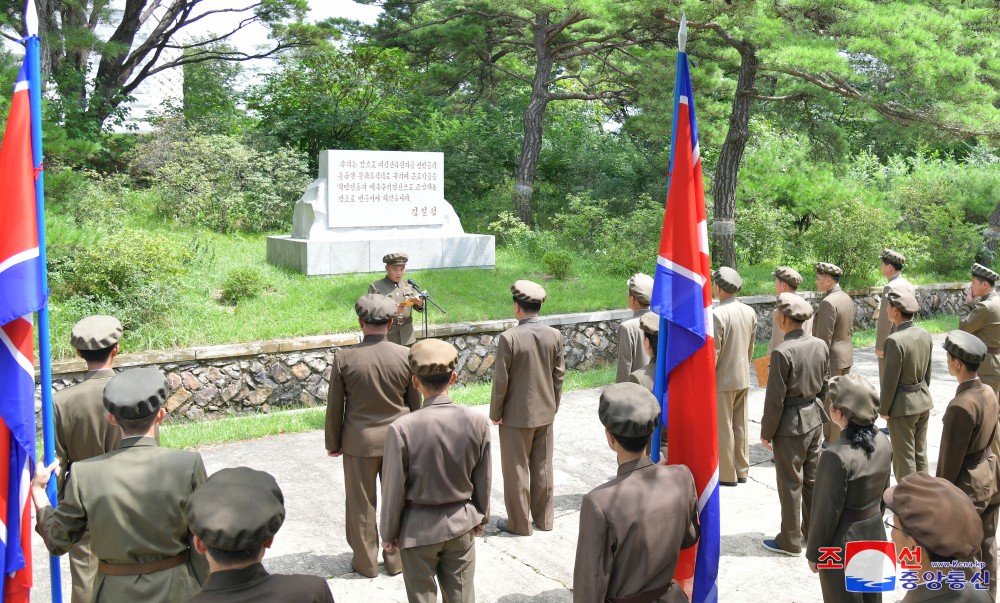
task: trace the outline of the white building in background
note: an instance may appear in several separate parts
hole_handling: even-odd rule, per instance
[[[153,129],[149,119],[163,113],[169,102],[179,106],[183,95],[183,68],[175,67],[146,78],[130,95],[135,99],[125,105],[128,110],[128,116],[122,124],[105,124],[112,132],[148,132]],[[112,0],[108,13],[108,20],[100,23],[95,30],[95,35],[104,41],[110,39],[123,17],[125,0]],[[155,11],[136,34],[133,48],[144,42],[155,27],[164,11],[161,7]],[[180,57],[182,53],[179,49],[165,49],[160,55],[158,64],[173,61]],[[93,54],[89,62],[89,75],[92,79],[96,74],[100,61],[100,55]],[[138,72],[146,63],[142,63],[134,72]]]

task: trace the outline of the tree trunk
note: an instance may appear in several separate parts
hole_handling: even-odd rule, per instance
[[[736,268],[735,236],[735,200],[739,169],[745,147],[749,137],[749,123],[755,80],[757,75],[758,63],[754,48],[747,43],[737,48],[741,55],[741,62],[738,74],[737,89],[734,96],[727,135],[720,152],[713,185],[714,219],[712,255],[722,265]]]
[[[549,23],[549,17],[547,13],[536,14],[534,29],[534,42],[536,54],[536,68],[531,91],[531,98],[523,117],[523,140],[517,168],[513,204],[519,218],[526,224],[530,225],[533,184],[542,143],[543,121],[545,110],[549,101],[549,83],[554,62],[554,58],[547,42]]]

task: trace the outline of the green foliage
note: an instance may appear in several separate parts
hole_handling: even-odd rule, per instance
[[[244,267],[230,272],[223,283],[220,292],[220,300],[225,303],[236,305],[241,302],[258,296],[266,287],[264,275],[258,267]]]
[[[741,203],[737,205],[735,238],[737,257],[741,265],[755,265],[767,262],[777,263],[782,261],[789,243],[789,234],[793,232],[793,218],[787,211],[777,208],[766,201],[759,201],[752,204]]]
[[[546,270],[555,278],[559,280],[564,280],[572,274],[573,270],[573,254],[567,251],[558,249],[554,249],[546,253],[542,259],[542,263]]]
[[[531,232],[530,228],[526,225],[512,212],[508,211],[504,211],[499,214],[496,221],[489,224],[488,231],[495,236],[499,244],[510,246],[520,244]]]
[[[182,109],[184,118],[187,123],[204,131],[229,132],[234,133],[238,130],[240,122],[246,120],[245,113],[237,108],[242,96],[239,89],[243,72],[243,63],[220,60],[200,61],[183,65],[183,94]],[[184,54],[189,57],[207,51],[218,53],[233,53],[238,50],[229,44],[215,42],[197,50],[189,49]]]
[[[290,149],[281,147],[272,151],[254,149],[237,137],[222,135],[204,135],[196,134],[187,139],[172,141],[162,144],[155,140],[150,143],[161,155],[162,161],[153,165],[155,182],[162,191],[159,210],[162,214],[188,224],[200,224],[221,232],[230,232],[240,230],[256,232],[287,227],[291,221],[293,204],[309,182],[305,158]],[[139,161],[148,161],[141,153]]]
[[[806,241],[810,244],[816,257],[835,264],[843,269],[845,277],[865,278],[874,274],[878,264],[877,259],[888,237],[892,222],[888,213],[881,209],[869,206],[860,199],[848,199],[827,206],[821,215],[817,216],[805,236]]]
[[[611,215],[607,210],[609,201],[601,199],[593,199],[586,195],[569,195],[566,204],[566,211],[553,215],[553,222],[560,246],[590,257],[599,264],[601,270],[617,275],[629,275],[639,272],[650,272],[656,257],[663,221],[664,210],[662,205],[653,201],[647,196],[641,196],[632,212],[619,216]]]

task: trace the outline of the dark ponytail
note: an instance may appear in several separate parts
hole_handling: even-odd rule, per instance
[[[877,429],[874,424],[863,426],[853,422],[849,422],[842,435],[850,442],[852,448],[864,450],[869,457],[875,451],[875,438],[877,433]]]

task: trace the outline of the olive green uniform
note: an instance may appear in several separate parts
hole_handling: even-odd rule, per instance
[[[719,478],[721,482],[736,482],[738,478],[747,478],[749,470],[749,457],[747,395],[750,383],[749,367],[754,348],[757,322],[756,313],[748,306],[731,297],[722,301],[713,311],[716,376],[719,465]]]
[[[392,342],[400,345],[409,346],[416,342],[416,338],[412,315],[413,309],[421,313],[423,308],[412,306],[405,306],[401,316],[397,316],[390,324],[387,339]],[[419,292],[408,283],[402,280],[397,283],[386,277],[369,284],[368,294],[380,294],[389,297],[398,304],[402,303],[405,299],[417,296]]]
[[[255,602],[280,603],[334,603],[334,599],[325,580],[321,577],[308,575],[273,575],[268,573],[260,563],[243,568],[213,572],[208,578],[199,594],[190,599],[186,603],[246,603]]]
[[[1000,295],[995,291],[991,291],[986,295],[981,297],[966,316],[961,317],[959,325],[960,329],[975,335],[987,346],[987,357],[981,364],[978,373],[982,383],[992,388],[995,394],[1000,398]],[[991,446],[994,454],[1000,458],[1000,438],[995,438]]]
[[[76,463],[66,484],[63,502],[58,508],[44,507],[38,512],[36,529],[53,555],[62,555],[72,548],[89,529],[93,554],[101,561],[94,587],[93,602],[119,603],[127,601],[141,601],[145,603],[174,603],[188,599],[199,592],[209,572],[206,560],[191,547],[191,538],[184,512],[185,503],[196,487],[206,480],[206,472],[201,456],[195,452],[159,448],[152,437],[131,437],[123,440],[116,451]],[[134,575],[109,575],[104,566],[133,566],[171,559],[178,559],[188,555],[188,560],[167,569]],[[116,572],[133,571],[129,568],[115,568]]]
[[[983,523],[984,538],[979,559],[985,562],[985,568],[991,575],[990,592],[996,593],[996,534],[1000,504],[997,480],[998,459],[991,451],[991,446],[996,436],[996,428],[1000,408],[993,390],[978,379],[973,379],[962,383],[958,386],[955,398],[948,404],[942,420],[943,428],[936,475],[952,482],[970,497]]]
[[[650,311],[649,308],[635,311],[633,317],[620,323],[618,330],[618,356],[616,378],[616,383],[625,382],[633,371],[640,369],[649,363],[649,357],[644,348],[644,334],[640,327],[639,318]]]
[[[915,290],[912,284],[898,273],[889,279],[887,284],[883,287],[882,295],[877,312],[876,339],[875,348],[877,352],[884,352],[884,343],[887,338],[896,328],[888,316],[888,294],[892,291],[898,289],[908,291],[911,295],[915,295]],[[878,358],[880,381],[884,370],[884,357]]]
[[[829,349],[829,377],[849,374],[853,361],[853,352],[852,335],[856,309],[853,301],[849,295],[841,289],[837,284],[825,293],[815,315],[813,335],[825,342]],[[839,439],[840,428],[830,420],[823,427],[824,442],[831,443]]]
[[[887,421],[893,450],[893,469],[897,482],[907,475],[916,471],[926,472],[928,467],[926,438],[930,411],[934,404],[929,391],[933,340],[928,332],[914,325],[911,320],[900,324],[895,332],[888,336],[885,342],[885,366],[881,382],[879,415],[890,417]]]
[[[775,539],[780,547],[795,554],[801,551],[800,539],[808,534],[820,445],[821,423],[830,419],[819,402],[826,394],[829,366],[829,350],[824,342],[797,329],[787,333],[785,339],[772,353],[761,424],[761,438],[770,441],[773,449],[778,493],[781,506],[781,530]]]
[[[94,371],[88,371],[83,382],[55,393],[53,405],[54,427],[56,455],[63,470],[59,476],[59,501],[63,498],[65,485],[74,463],[107,453],[117,448],[121,440],[121,430],[107,420],[107,412],[103,405],[103,390],[115,373],[113,369],[101,369]],[[90,551],[90,535],[88,531],[68,553],[72,584],[72,603],[90,603],[93,585],[97,574],[97,560]]]

